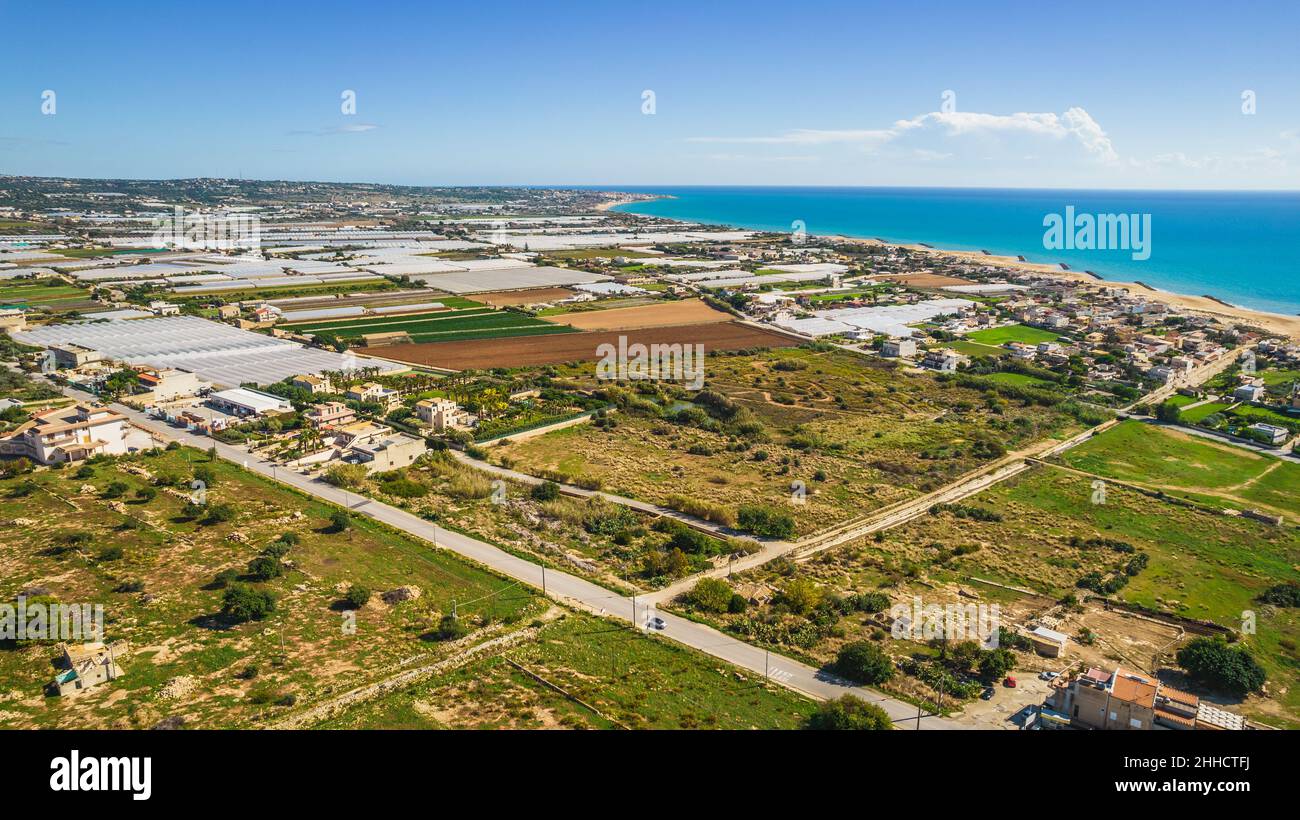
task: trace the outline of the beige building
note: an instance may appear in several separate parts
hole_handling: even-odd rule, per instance
[[[332,384],[329,378],[312,374],[295,376],[291,382],[294,387],[307,390],[313,394],[327,394],[333,392]]]
[[[150,393],[149,399],[158,403],[196,395],[204,385],[193,372],[176,369],[160,369],[144,368],[137,370],[138,385]]]
[[[357,462],[362,464],[371,472],[382,472],[409,466],[428,450],[423,439],[402,433],[397,433],[383,438],[371,439],[364,443],[352,444],[351,451]]]
[[[76,368],[84,365],[101,361],[102,357],[99,351],[72,344],[57,346],[49,348],[53,356],[56,367],[63,368]]]
[[[97,642],[82,644],[61,644],[65,669],[56,675],[52,683],[60,696],[72,695],[122,676],[124,672],[118,662],[129,652],[126,641],[118,641],[107,645]]]
[[[455,402],[444,398],[425,399],[417,403],[414,408],[416,416],[425,424],[432,426],[434,430],[440,432],[465,425],[467,418],[467,413]]]
[[[304,417],[315,428],[332,427],[337,427],[351,424],[357,420],[356,412],[347,405],[341,402],[326,402],[312,408],[304,413]]]
[[[1155,677],[1122,668],[1109,672],[1094,667],[1069,681],[1057,680],[1048,702],[1049,707],[1069,718],[1070,725],[1080,728],[1108,730],[1195,729],[1201,730],[1246,729],[1245,721],[1239,716],[1202,702],[1198,697],[1167,686]]]
[[[361,402],[376,402],[391,409],[399,402],[399,395],[398,391],[388,389],[374,382],[369,382],[349,388],[344,395],[348,399]]]
[[[64,463],[80,460],[99,454],[123,454],[128,451],[126,436],[129,425],[125,417],[105,407],[81,403],[67,407],[50,409],[33,414],[31,418],[14,430],[0,437],[0,455],[25,456],[43,464]]]

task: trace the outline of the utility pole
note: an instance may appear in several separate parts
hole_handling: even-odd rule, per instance
[[[547,594],[546,577],[546,568],[543,564],[541,567],[542,577],[542,588],[544,596],[548,595]]]

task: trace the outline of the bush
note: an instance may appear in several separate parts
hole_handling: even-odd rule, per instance
[[[737,522],[739,527],[756,535],[783,539],[792,537],[795,533],[795,521],[789,513],[769,507],[757,505],[743,505],[738,509]]]
[[[151,486],[146,486],[137,490],[134,495],[136,499],[142,503],[147,503],[155,499],[157,495],[157,490]]]
[[[981,653],[977,669],[980,678],[988,684],[1006,676],[1011,671],[1016,667],[1016,657],[1010,650],[1001,648]]]
[[[336,464],[327,469],[323,477],[326,482],[338,487],[352,489],[360,486],[367,477],[368,472],[363,465],[355,464]]]
[[[547,480],[537,485],[533,486],[530,492],[531,497],[537,501],[551,501],[559,497],[560,493],[560,488],[559,484],[553,481]]]
[[[786,583],[779,593],[778,600],[788,606],[792,612],[801,615],[806,615],[816,609],[823,599],[824,593],[823,588],[809,579],[797,578]]]
[[[344,510],[335,510],[330,517],[330,532],[339,533],[346,531],[350,527],[351,521],[350,513]]]
[[[251,560],[248,565],[248,575],[258,581],[266,581],[281,576],[283,572],[283,565],[277,557],[262,555]]]
[[[383,493],[400,498],[419,498],[428,494],[429,488],[419,482],[406,478],[398,478],[393,480],[382,482],[379,487]]]
[[[1212,688],[1238,696],[1243,696],[1261,689],[1266,680],[1266,673],[1246,648],[1229,646],[1222,638],[1199,637],[1194,639],[1177,652],[1177,661],[1193,679]]]
[[[260,620],[273,611],[275,606],[273,597],[270,592],[243,584],[233,584],[224,592],[221,612],[222,616],[229,620],[242,623],[251,620]]]
[[[1287,608],[1300,607],[1300,585],[1295,582],[1289,582],[1272,586],[1258,597],[1259,602]]]
[[[442,616],[435,636],[440,640],[454,640],[465,636],[469,631],[458,618],[451,614]]]
[[[105,489],[102,494],[104,498],[110,499],[114,499],[122,497],[130,487],[125,482],[119,481],[112,481]]]
[[[234,519],[236,511],[232,505],[223,503],[208,507],[208,512],[202,523],[206,525],[228,522]]]
[[[832,671],[844,677],[857,682],[870,685],[883,683],[891,679],[894,673],[894,665],[892,660],[879,646],[867,641],[858,641],[847,644],[840,649],[836,660],[831,666]]]
[[[893,728],[893,723],[889,716],[881,707],[864,701],[852,695],[845,695],[840,698],[822,703],[814,713],[809,717],[807,727],[813,730],[889,730]]]
[[[370,599],[372,594],[368,588],[353,583],[348,590],[344,599],[347,605],[353,609],[359,609],[365,606]]]
[[[123,548],[119,546],[112,546],[103,550],[98,554],[97,559],[102,562],[121,560],[125,555]]]
[[[687,595],[688,599],[693,606],[704,612],[721,613],[728,611],[734,594],[730,585],[721,579],[713,578],[701,578]]]
[[[236,582],[239,574],[235,569],[226,569],[216,574],[211,586],[216,589],[224,589],[230,586]]]

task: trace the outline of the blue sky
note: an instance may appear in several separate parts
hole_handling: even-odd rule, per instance
[[[1199,2],[1048,4],[1041,3],[709,2],[282,3],[229,0],[221,4],[1,2],[7,38],[0,56],[0,173],[101,177],[232,176],[421,184],[756,184],[1171,188],[1300,188],[1300,4],[1258,2],[1241,9]],[[344,90],[356,92],[356,115],[339,110]],[[41,113],[43,91],[54,90],[55,114]],[[1241,112],[1246,89],[1255,92],[1255,114]],[[654,114],[642,114],[645,90],[654,91]]]

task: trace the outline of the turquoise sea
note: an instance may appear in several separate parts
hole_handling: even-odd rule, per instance
[[[619,206],[618,210],[697,222],[787,232],[798,219],[811,236],[834,234],[1014,256],[1023,255],[1029,262],[1066,263],[1073,270],[1088,270],[1106,279],[1141,282],[1163,290],[1192,295],[1210,295],[1236,305],[1290,315],[1300,313],[1300,192],[1202,192],[996,189],[731,187],[620,187],[616,189],[674,197]],[[1149,259],[1135,259],[1133,250],[1046,249],[1044,219],[1050,214],[1065,215],[1070,205],[1076,214],[1150,214]]]

